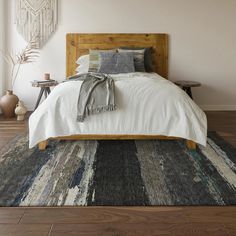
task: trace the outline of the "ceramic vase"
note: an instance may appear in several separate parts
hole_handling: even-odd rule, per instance
[[[11,118],[15,117],[15,108],[19,100],[17,96],[13,94],[13,92],[14,91],[8,90],[4,96],[0,99],[0,107],[2,111],[4,117],[7,118]]]
[[[17,116],[17,120],[19,121],[23,121],[25,119],[25,115],[27,111],[27,108],[25,107],[23,102],[21,101],[20,100],[16,106],[15,113]]]

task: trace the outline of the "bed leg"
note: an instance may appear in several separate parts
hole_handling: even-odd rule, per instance
[[[48,143],[47,139],[46,141],[43,141],[38,144],[39,150],[43,151],[44,150],[46,149]]]
[[[197,146],[197,145],[194,141],[186,140],[186,144],[188,149],[191,150],[196,150]]]

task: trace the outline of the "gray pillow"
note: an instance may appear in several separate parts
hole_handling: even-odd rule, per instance
[[[98,71],[99,73],[110,74],[129,73],[135,72],[134,61],[134,56],[132,52],[114,53],[116,52],[100,52],[100,67]]]
[[[89,53],[89,68],[88,72],[98,72],[98,71],[100,64],[100,52],[116,52],[116,50],[91,50],[90,48]]]
[[[123,47],[120,49],[129,50],[139,50],[143,49],[145,50],[144,57],[144,61],[145,71],[148,72],[152,72],[156,71],[154,69],[152,57],[152,51],[153,51],[152,47],[145,48],[131,47]]]
[[[144,57],[145,49],[133,50],[135,49],[118,49],[118,52],[132,52],[134,55],[134,59],[135,71],[140,72],[145,72],[146,70],[145,71],[144,61]]]

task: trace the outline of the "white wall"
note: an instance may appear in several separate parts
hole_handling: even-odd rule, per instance
[[[47,72],[51,73],[53,78],[59,80],[63,80],[65,76],[65,35],[69,32],[121,33],[164,32],[170,34],[170,80],[196,80],[202,83],[203,86],[194,90],[195,101],[206,109],[236,109],[236,29],[235,25],[236,19],[236,0],[133,0],[59,0],[59,19],[57,31],[42,50],[40,60],[34,65],[25,66],[21,72],[15,90],[20,99],[24,100],[29,108],[33,108],[38,93],[37,89],[31,87],[29,81],[42,78],[43,74]],[[13,21],[12,13],[8,26],[9,47],[20,48],[24,45],[23,39],[17,33]],[[13,0],[7,0],[9,13],[13,12]]]
[[[5,13],[4,14],[5,5],[4,7],[5,4],[4,0],[0,0],[0,50],[4,50],[5,42],[5,23],[4,25]],[[2,55],[0,55],[0,96],[4,95],[3,94],[3,92],[5,85],[5,73],[4,66],[5,68],[5,63],[3,59]]]

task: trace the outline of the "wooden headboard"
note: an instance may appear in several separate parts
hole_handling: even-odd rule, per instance
[[[66,61],[67,68],[67,77],[75,74],[76,64],[76,60],[81,56],[89,53],[89,49],[112,49],[122,47],[153,47],[153,60],[155,67],[155,72],[167,79],[168,77],[168,34],[67,34],[66,43],[67,56],[66,54],[67,62]]]

